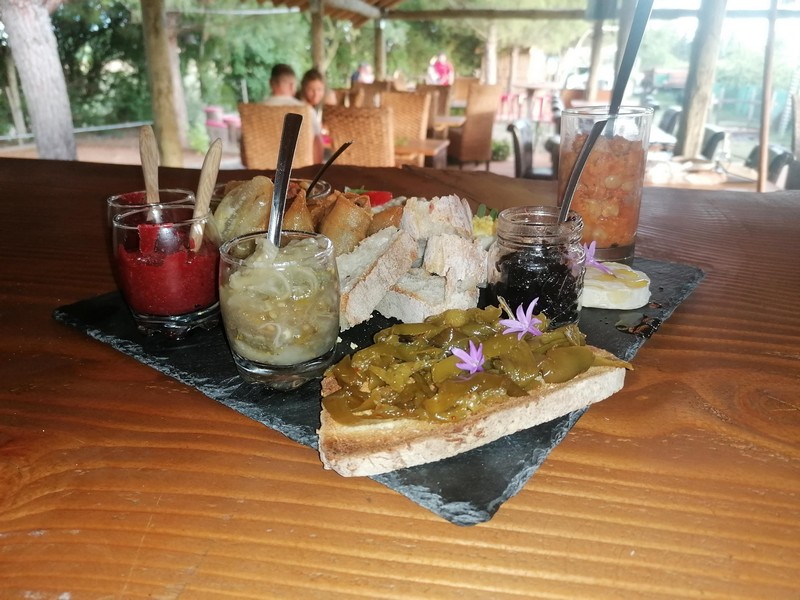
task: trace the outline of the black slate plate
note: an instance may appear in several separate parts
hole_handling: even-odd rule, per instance
[[[180,342],[140,335],[118,291],[55,309],[54,318],[196,389],[244,415],[280,432],[293,440],[316,449],[319,422],[320,384],[317,379],[291,392],[277,392],[243,382],[237,373],[221,328],[195,333]],[[378,481],[445,519],[458,525],[472,525],[489,520],[503,503],[519,491],[582,415],[583,409],[452,458],[374,477]],[[589,342],[629,361],[648,338],[702,280],[703,271],[687,265],[638,258],[633,266],[651,276],[651,302],[647,307],[633,311],[586,309],[581,312],[580,327]],[[367,322],[344,332],[338,350],[340,355],[371,344],[374,333],[394,322],[376,314]],[[615,325],[626,318],[634,325],[636,333],[620,332]]]

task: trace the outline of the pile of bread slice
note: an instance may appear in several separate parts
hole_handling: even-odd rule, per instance
[[[486,285],[488,252],[473,234],[471,210],[466,200],[454,195],[426,199],[413,197],[406,199],[399,225],[390,225],[365,238],[352,251],[337,257],[341,291],[340,326],[344,330],[369,319],[374,312],[405,322],[420,322],[431,316],[452,308],[466,309],[477,306],[480,287]]]

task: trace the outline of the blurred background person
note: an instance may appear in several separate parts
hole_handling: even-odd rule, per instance
[[[370,84],[375,81],[374,73],[371,64],[365,62],[361,62],[358,67],[351,77],[351,84],[360,83]]]
[[[327,132],[323,123],[323,105],[328,104],[336,104],[335,96],[327,93],[324,76],[318,69],[312,68],[305,72],[301,80],[300,87],[297,95],[298,99],[312,107],[314,136],[315,140],[314,147],[315,162],[321,162],[329,146]]]
[[[441,51],[432,61],[432,65],[431,65],[435,79],[434,83],[441,85],[452,85],[455,77],[455,73],[453,65],[449,62],[445,53]]]
[[[297,83],[297,78],[294,69],[288,64],[279,63],[273,66],[271,73],[270,80],[271,96],[264,100],[264,104],[276,106],[285,105],[301,105],[304,103],[296,97]]]

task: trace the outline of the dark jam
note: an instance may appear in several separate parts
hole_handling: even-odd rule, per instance
[[[579,308],[578,299],[582,283],[582,268],[571,263],[570,254],[564,245],[541,245],[505,254],[498,259],[495,267],[498,273],[487,289],[487,304],[498,305],[498,297],[503,297],[513,312],[522,304],[526,308],[533,299],[539,298],[534,311],[535,315],[542,311],[550,320],[550,327],[555,328],[571,323],[578,323]]]

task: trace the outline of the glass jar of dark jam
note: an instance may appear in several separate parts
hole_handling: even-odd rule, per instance
[[[497,221],[497,239],[489,250],[489,272],[486,298],[487,304],[499,305],[498,297],[502,297],[514,312],[520,304],[526,308],[533,299],[539,298],[533,314],[543,313],[549,318],[551,328],[579,322],[579,300],[583,286],[585,252],[581,244],[583,225],[580,215],[571,210],[565,222],[559,222],[559,207],[530,206],[504,209],[499,215]]]

